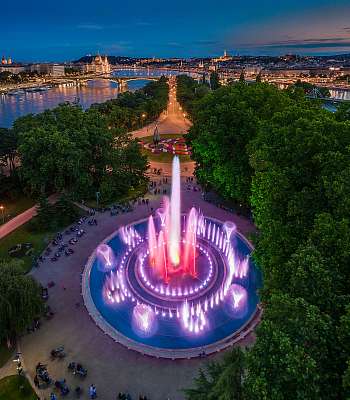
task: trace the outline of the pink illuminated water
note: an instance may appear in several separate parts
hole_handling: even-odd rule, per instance
[[[134,329],[139,332],[143,336],[147,336],[151,335],[154,329],[155,329],[156,319],[155,313],[150,306],[143,304],[139,304],[134,307],[133,312],[133,321]]]
[[[197,230],[204,230],[204,222],[202,216],[200,218],[196,209],[192,208],[186,220],[186,225],[183,240],[181,238],[181,210],[180,187],[180,166],[178,157],[176,155],[173,160],[172,179],[172,189],[170,203],[168,198],[164,196],[163,207],[157,211],[161,221],[161,226],[157,237],[153,216],[149,216],[148,227],[148,240],[149,262],[154,269],[159,278],[167,282],[171,273],[176,273],[187,274],[196,277],[197,273],[196,268],[196,256]]]
[[[181,218],[180,211],[181,207],[180,202],[180,166],[179,159],[176,155],[173,159],[172,170],[172,183],[171,192],[170,215],[170,220],[168,250],[170,259],[173,265],[176,266],[180,263],[180,246],[181,224]]]
[[[109,270],[113,269],[116,265],[114,254],[112,249],[106,244],[103,244],[99,245],[96,251],[98,259],[103,267],[104,270]]]

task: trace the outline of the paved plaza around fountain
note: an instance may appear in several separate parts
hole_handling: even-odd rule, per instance
[[[172,361],[143,356],[116,343],[96,326],[84,306],[81,294],[81,274],[88,258],[99,243],[121,226],[148,216],[151,207],[155,209],[160,206],[161,196],[151,195],[149,205],[137,205],[133,212],[112,217],[107,213],[97,214],[98,225],[93,227],[85,223],[83,227],[87,233],[75,246],[75,253],[70,257],[61,258],[55,263],[47,260],[32,272],[33,276],[46,287],[49,281],[55,281],[55,286],[49,290],[49,304],[55,313],[54,319],[44,322],[40,330],[23,337],[21,341],[21,348],[25,365],[31,377],[35,375],[35,366],[39,361],[46,364],[49,372],[55,379],[66,378],[68,385],[72,388],[79,385],[84,388],[85,394],[82,398],[88,398],[87,393],[88,386],[92,383],[96,385],[99,397],[104,400],[115,400],[118,392],[129,392],[135,399],[140,394],[145,394],[154,400],[174,399],[184,399],[181,389],[189,387],[205,359],[182,360]],[[236,223],[239,231],[246,235],[255,230],[252,224],[243,218],[225,211],[203,200],[200,192],[188,191],[184,178],[181,185],[182,207],[185,212],[193,206],[200,208],[205,215],[210,215],[223,221],[230,220]],[[68,372],[67,367],[69,361],[80,361],[88,370],[88,377],[83,381]],[[68,356],[63,360],[50,360],[50,350],[63,344]],[[248,345],[254,338],[249,335],[240,345]],[[49,391],[45,390],[43,394],[48,397]],[[221,353],[211,358],[221,357]]]

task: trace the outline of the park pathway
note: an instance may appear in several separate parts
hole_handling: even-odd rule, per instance
[[[23,212],[10,220],[4,224],[0,226],[0,240],[21,226],[29,221],[37,214],[37,210],[38,204],[37,204]],[[54,203],[57,199],[57,195],[53,195],[49,197],[49,201],[50,203]]]
[[[36,209],[38,205],[34,205],[34,206],[28,209],[15,217],[11,219],[6,223],[0,226],[0,240],[22,225],[31,220],[37,213]]]
[[[169,99],[168,103],[167,108],[160,116],[158,120],[138,130],[131,132],[132,136],[136,138],[140,138],[148,136],[152,136],[156,125],[158,126],[158,130],[160,135],[165,134],[183,134],[187,133],[191,125],[191,123],[186,116],[186,115],[176,98],[176,81],[174,77],[170,77],[169,80]]]

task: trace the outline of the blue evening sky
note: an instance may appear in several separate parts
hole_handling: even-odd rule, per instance
[[[1,0],[0,9],[0,55],[12,56],[13,60],[24,61],[40,60],[45,61],[61,61],[75,59],[87,54],[99,52],[113,55],[170,57],[211,56],[221,54],[225,48],[232,54],[281,54],[290,53],[313,54],[326,54],[350,52],[350,0],[219,0],[215,1],[183,0],[170,1],[150,0],[102,0],[33,0]]]

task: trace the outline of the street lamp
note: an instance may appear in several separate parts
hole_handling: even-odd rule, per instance
[[[5,222],[4,213],[4,206],[2,205],[1,204],[0,208],[2,215],[2,222],[4,223]]]

